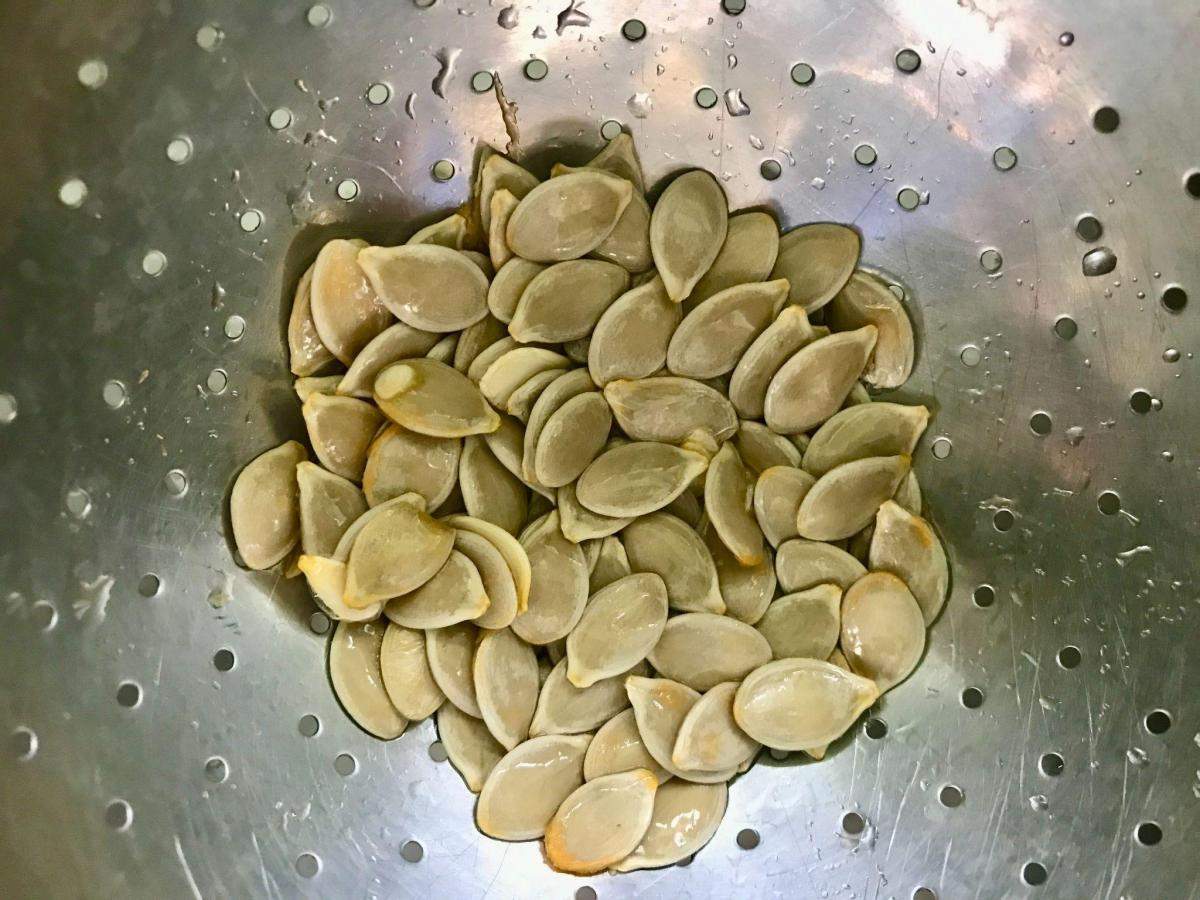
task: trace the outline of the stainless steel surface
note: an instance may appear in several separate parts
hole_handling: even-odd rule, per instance
[[[899,897],[1084,897],[1200,897],[1195,838],[1200,821],[1200,673],[1196,664],[1198,445],[1195,350],[1200,333],[1200,204],[1183,186],[1200,164],[1200,119],[1196,115],[1200,23],[1194,2],[983,0],[750,2],[736,18],[713,0],[691,3],[584,2],[592,23],[554,31],[561,4],[517,3],[514,29],[497,24],[503,3],[329,0],[330,22],[301,2],[146,2],[50,4],[11,0],[0,8],[0,68],[9,108],[0,154],[0,423],[0,482],[5,512],[0,529],[0,895],[567,897],[586,884],[605,897]],[[425,220],[465,199],[476,142],[505,143],[494,98],[470,91],[472,73],[495,68],[514,102],[526,145],[567,136],[571,161],[587,158],[608,118],[632,129],[651,180],[690,164],[718,170],[734,207],[768,204],[787,222],[852,220],[865,234],[864,259],[906,283],[923,345],[906,397],[931,400],[938,412],[918,455],[922,488],[953,557],[953,592],[920,670],[881,705],[887,736],[874,740],[860,727],[821,764],[764,760],[732,788],[729,815],[691,867],[581,880],[548,872],[535,844],[507,845],[481,838],[471,825],[472,799],[448,764],[431,759],[429,722],[385,746],[357,730],[332,699],[304,585],[235,568],[222,511],[233,474],[255,453],[303,430],[284,362],[283,326],[291,284],[323,238],[338,232],[385,238],[413,216]],[[1110,275],[1084,277],[1083,254],[1101,244],[1118,257]],[[432,89],[441,50],[461,50],[440,99]],[[1100,241],[1085,244],[1073,227],[1088,212],[1104,225]],[[77,70],[90,59],[104,62],[108,80],[89,90]],[[1115,132],[1093,129],[1092,113],[1109,104],[1121,114]],[[1193,302],[1174,315],[1159,300],[1176,283]],[[638,44],[621,37],[622,22],[636,14],[649,32]],[[1143,821],[1160,825],[1162,843],[1143,847],[1134,836]],[[1143,719],[1158,708],[1171,715],[1167,732],[1150,734]],[[723,93],[738,88],[750,113],[731,117]],[[929,198],[910,213],[897,204],[903,187]],[[530,56],[549,63],[544,81],[522,75]],[[817,71],[808,88],[788,76],[797,61]],[[920,52],[919,70],[897,70],[901,48]],[[1044,886],[1023,883],[1027,862],[1046,867]],[[867,820],[859,838],[842,832],[850,810]],[[723,101],[704,111],[693,97],[710,85]],[[983,691],[982,707],[966,709],[959,696],[969,686]],[[458,174],[441,184],[429,172],[444,157]],[[1120,513],[1097,509],[1102,491],[1119,494]],[[1071,341],[1055,335],[1060,315],[1079,324]],[[1040,771],[1045,753],[1061,754],[1061,775]],[[943,785],[961,788],[961,806],[941,805]],[[854,162],[860,143],[876,148],[874,167]],[[1018,155],[1008,172],[992,161],[1001,146]],[[987,248],[1003,256],[994,276],[980,265]],[[980,609],[972,593],[993,584],[995,603]],[[392,89],[381,106],[365,99],[376,82]],[[1077,668],[1056,661],[1065,646],[1081,651]],[[1049,413],[1049,434],[1034,434],[1031,416]],[[777,181],[759,176],[764,159],[781,164]],[[762,841],[747,851],[736,838],[750,827]],[[171,471],[185,472],[187,493],[173,495]],[[999,508],[1014,514],[1011,531],[993,526]],[[224,333],[233,316],[246,323],[238,341]],[[315,737],[301,734],[303,716],[320,720]]]

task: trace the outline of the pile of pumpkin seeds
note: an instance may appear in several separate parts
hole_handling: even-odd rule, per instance
[[[484,154],[469,204],[394,248],[332,239],[297,286],[289,329],[290,361],[312,452],[294,440],[256,457],[238,476],[230,498],[233,534],[244,565],[304,574],[317,604],[337,625],[328,654],[330,681],[347,715],[380,740],[397,739],[411,721],[433,716],[449,759],[478,798],[476,824],[487,836],[512,842],[542,839],[550,866],[578,874],[669,866],[695,853],[713,836],[726,808],[728,782],[747,770],[764,747],[821,757],[871,704],[914,671],[947,592],[947,557],[922,508],[910,457],[929,420],[927,408],[875,400],[870,392],[904,385],[914,363],[914,334],[906,311],[885,280],[859,268],[860,236],[848,226],[818,222],[780,234],[773,216],[757,210],[730,214],[720,183],[702,169],[676,176],[650,207],[633,141],[623,133],[584,167],[555,166],[545,182],[499,153]]]

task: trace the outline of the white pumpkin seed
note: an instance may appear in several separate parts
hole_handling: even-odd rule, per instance
[[[358,534],[349,552],[345,602],[352,607],[361,608],[377,601],[390,599],[411,592],[433,577],[449,557],[453,542],[453,529],[434,520],[412,503],[396,503],[376,508],[377,512]]]
[[[753,498],[754,482],[733,445],[727,442],[718,452],[707,470],[704,489],[705,510],[712,527],[742,565],[757,565],[763,558],[763,535],[753,514]]]
[[[311,285],[313,268],[311,264],[301,277],[296,290],[290,315],[287,335],[290,355],[289,362],[291,373],[300,376],[311,376],[329,364],[336,358],[321,341],[316,329],[311,310]]]
[[[253,570],[264,570],[283,560],[300,538],[301,528],[297,465],[308,458],[302,445],[295,441],[289,441],[258,456],[243,468],[235,481],[230,497],[230,518],[236,547],[245,565]]]
[[[496,629],[508,627],[517,614],[517,596],[515,580],[503,556],[493,544],[482,536],[468,531],[455,529],[454,550],[461,553],[476,567],[489,603],[488,608],[473,621],[479,628]]]
[[[602,450],[608,438],[612,423],[612,414],[603,394],[593,391],[570,398],[551,415],[543,427],[534,455],[534,469],[537,483],[555,489],[573,482]]]
[[[817,430],[805,452],[803,468],[818,478],[838,465],[858,459],[905,454],[911,456],[929,420],[927,407],[881,402],[850,406],[836,413]]]
[[[755,517],[764,535],[773,547],[778,547],[785,541],[798,536],[796,529],[797,514],[800,503],[815,482],[814,477],[799,469],[786,466],[772,466],[761,473],[755,484],[753,503]]]
[[[881,505],[876,517],[876,525],[870,545],[870,569],[889,572],[901,578],[912,593],[921,609],[926,626],[931,624],[941,610],[946,598],[949,580],[948,564],[944,548],[930,524],[924,519],[907,511],[892,500]]]
[[[375,380],[381,370],[394,362],[404,359],[419,357],[431,352],[441,339],[441,335],[412,327],[402,322],[396,322],[373,338],[356,356],[337,386],[337,394],[370,399]]]
[[[766,281],[775,264],[779,245],[779,233],[776,221],[770,214],[757,211],[748,211],[729,216],[727,234],[720,251],[709,269],[697,283],[683,304],[685,314],[712,296],[735,285]]]
[[[294,380],[293,387],[295,392],[301,403],[305,402],[309,397],[316,393],[329,394],[335,394],[339,384],[342,380],[343,375],[333,375],[331,376],[315,376],[301,377]]]
[[[643,744],[648,752],[662,768],[679,778],[701,783],[725,782],[736,773],[736,767],[713,771],[683,770],[676,766],[671,758],[679,730],[687,714],[700,698],[700,693],[686,685],[666,678],[650,678],[630,675],[625,681],[625,686]]]
[[[922,512],[922,494],[915,471],[911,469],[901,482],[893,498],[896,503],[914,516],[919,516]]]
[[[409,721],[420,721],[435,713],[446,699],[434,680],[428,664],[424,632],[389,623],[385,630],[380,650],[380,663],[383,685],[392,704]]]
[[[498,269],[514,256],[507,243],[506,232],[508,221],[520,200],[506,189],[500,189],[493,193],[490,204],[490,221],[488,235],[488,253],[493,269]]]
[[[891,498],[910,469],[911,461],[906,454],[857,460],[836,467],[820,477],[801,503],[797,518],[797,529],[800,535],[811,540],[836,540],[849,537],[872,522],[881,504]]]
[[[764,413],[766,424],[780,434],[791,434],[808,430],[821,423],[838,411],[847,394],[860,376],[874,347],[877,333],[873,325],[858,330],[830,335],[807,344],[790,357],[771,379],[765,396]]]
[[[602,776],[579,787],[565,799],[546,828],[545,849],[547,862],[556,870],[579,875],[595,874],[625,858],[638,846],[651,821],[654,797],[658,783],[652,772],[645,769]]]
[[[600,169],[630,181],[637,192],[645,193],[645,183],[640,164],[632,138],[627,132],[622,132],[606,144],[599,154],[582,167],[573,167],[557,163],[553,168],[552,177],[556,177],[583,169]]]
[[[771,660],[771,649],[766,639],[752,627],[735,619],[709,613],[686,613],[671,618],[664,629],[661,639],[648,655],[649,662],[662,676],[682,683],[697,691],[706,691],[723,681],[739,681],[753,670]]]
[[[583,773],[586,782],[602,776],[641,768],[650,771],[660,785],[672,777],[670,773],[658,764],[649,753],[642,742],[633,709],[625,709],[600,727],[592,739],[585,756]]]
[[[517,593],[517,605],[518,613],[526,610],[530,593],[532,576],[530,560],[523,546],[514,536],[503,529],[487,521],[464,515],[452,515],[445,519],[445,523],[459,530],[468,531],[486,539],[501,553],[512,574]]]
[[[852,276],[861,251],[861,238],[857,231],[844,225],[822,222],[802,226],[785,233],[779,240],[778,258],[771,277],[787,279],[790,285],[788,304],[798,305],[811,313],[826,305],[843,287]]]
[[[325,468],[336,474],[353,481],[361,481],[370,444],[384,419],[372,404],[354,398],[322,394],[312,394],[301,408],[308,431],[310,442],[318,459]]]
[[[616,517],[630,517],[647,514],[663,507],[684,491],[692,480],[708,468],[708,459],[701,453],[659,442],[631,442],[605,451],[590,464],[576,483],[576,496],[581,504],[594,512]]]
[[[304,461],[296,465],[296,478],[299,494],[299,507],[301,546],[304,554],[322,557],[331,557],[341,537],[352,522],[366,511],[367,503],[362,493],[353,482],[329,472],[310,462]]]
[[[733,371],[729,386],[729,397],[739,416],[745,419],[757,419],[763,416],[765,397],[770,381],[787,359],[817,336],[802,307],[788,306],[758,335],[741,356]]]
[[[478,629],[470,623],[463,622],[452,626],[425,631],[427,661],[434,680],[449,702],[468,715],[480,719],[482,715],[476,696],[473,677],[473,661],[478,638]]]
[[[800,468],[802,455],[788,437],[777,434],[758,421],[742,421],[739,426],[738,431],[733,443],[744,463],[751,472],[760,474],[767,469],[776,466]]]
[[[481,225],[485,235],[491,233],[491,218],[493,214],[493,197],[501,190],[506,191],[518,200],[524,197],[538,185],[538,179],[522,167],[500,154],[492,154],[480,167],[480,183],[477,195]]]
[[[499,425],[499,416],[488,404],[480,390],[465,376],[454,368],[429,359],[411,359],[386,367],[376,380],[374,390],[375,400],[382,412],[398,424],[412,431],[436,437],[457,437],[494,431]]]
[[[553,262],[578,258],[594,250],[613,230],[630,201],[634,189],[630,182],[602,171],[589,169],[552,179],[539,185],[524,197],[509,221],[507,236],[509,247],[519,256],[537,262]]]
[[[576,688],[567,678],[567,661],[564,657],[555,666],[542,688],[534,718],[529,731],[532,736],[559,733],[571,734],[592,731],[630,705],[625,687],[627,673],[601,680],[586,688]],[[639,663],[632,671],[642,674],[646,671],[645,663]]]
[[[873,679],[882,694],[904,680],[916,666],[924,650],[926,638],[925,623],[920,606],[902,580],[887,572],[871,572],[849,588],[843,597],[840,645],[852,669],[860,675]]]
[[[549,266],[514,257],[498,269],[495,277],[488,290],[487,305],[492,315],[501,322],[507,323],[512,320],[520,300],[526,288],[538,274],[546,270]]]
[[[662,578],[652,573],[639,573],[621,578],[591,596],[577,625],[567,637],[568,680],[577,687],[585,688],[602,679],[622,674],[644,658],[660,637],[667,620],[667,593]]]
[[[822,660],[800,658],[777,660],[755,670],[742,683],[735,697],[734,714],[737,723],[745,732],[765,746],[782,750],[799,750],[828,744],[840,737],[880,694],[875,683]]]
[[[551,417],[565,402],[582,393],[594,390],[595,387],[586,369],[570,369],[543,390],[530,412],[524,435],[521,472],[525,482],[532,484],[536,483],[535,465],[537,444],[543,429]]]
[[[785,595],[774,600],[756,626],[770,644],[774,659],[797,658],[826,659],[837,645],[840,629],[840,605],[843,591],[835,584],[822,584],[804,591]]]
[[[480,719],[465,714],[452,703],[443,703],[437,714],[437,733],[450,762],[462,777],[470,791],[477,794],[481,791],[486,779],[506,752],[491,734],[486,725]]]
[[[716,566],[704,542],[686,522],[665,512],[655,512],[636,519],[623,530],[621,540],[632,571],[653,573],[664,582],[669,603],[672,608],[688,612],[724,613],[725,607],[719,588]]]
[[[577,624],[587,602],[589,574],[583,551],[564,537],[560,530],[558,512],[554,511],[523,534],[521,543],[528,557],[532,575],[527,606],[516,618],[511,627],[519,637],[531,644],[545,644],[566,636]]]
[[[311,288],[311,315],[316,332],[323,345],[344,364],[349,365],[362,348],[395,321],[357,261],[357,256],[366,245],[366,241],[334,239],[324,244],[313,265]]]
[[[465,253],[432,244],[420,244],[395,247],[369,247],[359,251],[358,262],[381,301],[397,318],[415,328],[433,332],[445,332],[461,330],[482,319],[487,313],[488,276]]]
[[[587,362],[592,379],[601,387],[617,379],[632,379],[645,378],[663,367],[671,336],[681,320],[680,307],[668,298],[661,278],[655,275],[653,279],[624,293],[605,310],[595,325],[589,346]]]
[[[848,662],[845,657],[839,649],[835,648],[828,658],[828,662],[832,664],[846,672],[852,672]],[[803,752],[814,759],[819,760],[824,758],[830,745],[828,744],[823,744],[808,748],[804,748]]]
[[[348,606],[344,601],[346,574],[346,566],[343,561],[324,557],[301,555],[297,561],[297,568],[304,574],[315,603],[333,621],[363,622],[376,620],[382,614],[383,602],[377,602],[360,609]]]
[[[520,346],[514,339],[506,335],[481,351],[467,368],[465,373],[470,381],[478,384],[487,370],[497,359]]]
[[[434,629],[476,619],[486,611],[490,602],[484,590],[479,572],[469,558],[453,549],[444,564],[430,579],[413,591],[389,600],[384,607],[384,613],[393,623],[415,629]]]
[[[544,735],[526,741],[508,752],[494,767],[483,784],[475,811],[477,827],[485,834],[498,840],[515,841],[533,840],[542,836],[563,800],[583,783],[582,763],[591,737],[584,735]]]
[[[546,370],[533,375],[512,392],[505,406],[505,411],[511,416],[523,423],[527,422],[533,406],[540,395],[548,386],[562,374],[562,369],[555,368]]]
[[[465,441],[459,467],[459,483],[467,513],[472,517],[492,523],[515,535],[524,523],[528,504],[528,494],[525,486],[498,461],[480,436],[469,436]]]
[[[614,380],[605,385],[604,396],[624,433],[633,440],[657,441],[667,443],[681,443],[696,429],[706,430],[719,442],[730,438],[737,430],[738,422],[733,406],[721,393],[697,380],[672,376],[659,376],[634,380]]]
[[[855,273],[831,303],[827,312],[827,322],[837,331],[846,331],[871,325],[878,329],[878,337],[871,360],[862,376],[867,383],[877,388],[894,388],[906,383],[913,367],[915,350],[912,324],[903,306],[884,281],[871,273],[859,271]]]
[[[391,740],[401,736],[409,723],[394,707],[384,687],[380,666],[380,650],[385,628],[379,623],[361,623],[339,622],[330,645],[328,660],[330,679],[335,695],[349,717],[365,731],[383,740]]]
[[[539,694],[539,681],[537,659],[533,649],[506,628],[487,632],[482,636],[476,649],[473,667],[475,691],[484,722],[495,737],[506,749],[511,750],[527,738]]]
[[[396,497],[370,508],[350,524],[339,540],[332,558],[344,563],[348,561],[353,544],[364,527],[373,519],[390,507],[402,503],[409,504],[420,510],[424,511],[427,507],[426,502],[419,494],[409,492]]]
[[[715,563],[721,595],[726,605],[726,614],[749,625],[755,624],[761,617],[773,597],[776,585],[775,562],[770,550],[765,549],[763,561],[754,566],[743,566],[721,540],[714,529],[704,520],[701,529],[705,543]]]
[[[760,748],[759,743],[745,734],[735,722],[733,714],[733,702],[739,683],[730,681],[716,685],[704,693],[690,709],[680,726],[672,753],[672,763],[681,770],[715,771],[740,766],[755,756]]]
[[[673,865],[699,852],[713,837],[725,813],[729,791],[725,784],[700,784],[679,780],[673,780],[660,786],[655,795],[651,821],[638,847],[628,856],[610,867],[613,872],[627,872]]]
[[[579,259],[553,265],[536,275],[522,293],[509,325],[509,333],[521,343],[540,342],[560,343],[585,337],[590,333],[602,314],[628,288],[629,274],[618,265],[603,260]]]
[[[631,273],[639,273],[648,270],[653,263],[649,240],[651,210],[642,193],[635,189],[628,204],[611,233],[592,251],[593,255],[616,264]]]
[[[467,373],[474,360],[486,349],[508,335],[505,323],[490,314],[462,331],[456,346],[453,366],[461,372]]]
[[[837,584],[843,591],[867,573],[865,567],[852,555],[843,549],[828,543],[794,538],[778,546],[775,563],[779,586],[784,592],[793,593],[806,590],[824,583]]]
[[[571,363],[566,357],[552,351],[536,347],[517,347],[501,355],[486,369],[479,382],[479,388],[485,398],[496,408],[504,409],[512,393],[533,376],[548,370],[565,370]]]
[[[419,434],[389,423],[371,443],[362,477],[363,492],[369,505],[373,507],[402,494],[412,492],[419,494],[425,499],[428,508],[436,509],[451,495],[457,481],[462,442],[459,438],[440,438]]]
[[[616,536],[609,536],[598,540],[599,548],[596,562],[591,570],[589,582],[590,593],[594,594],[621,578],[625,577],[632,572],[624,546]]]
[[[577,501],[574,484],[567,484],[557,490],[557,503],[560,516],[560,526],[564,536],[570,541],[577,543],[609,536],[621,530],[633,520],[629,517],[611,517],[592,512]]]
[[[735,285],[713,296],[687,314],[676,329],[669,343],[666,362],[669,370],[675,374],[697,378],[710,378],[733,371],[739,360],[755,340],[770,324],[780,310],[787,295],[787,282],[780,280],[770,282]]]
[[[678,303],[686,298],[700,279],[710,268],[725,241],[728,227],[728,206],[723,190],[710,173],[694,169],[675,178],[662,194],[654,208],[651,219],[650,240],[653,259],[671,299]]]
[[[467,219],[459,213],[454,213],[447,217],[422,228],[415,233],[405,242],[410,245],[425,244],[432,244],[458,250],[463,248],[467,230]]]
[[[452,365],[458,341],[458,334],[448,334],[443,337],[425,354],[427,358],[440,362],[447,365]]]

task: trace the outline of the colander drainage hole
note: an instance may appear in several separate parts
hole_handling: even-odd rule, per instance
[[[964,796],[962,789],[955,785],[944,785],[939,792],[939,801],[941,805],[947,808],[955,808],[963,804]]]
[[[130,709],[137,707],[140,703],[142,699],[142,689],[136,682],[130,681],[125,681],[119,685],[116,696],[119,706]]]
[[[846,812],[841,819],[841,827],[844,834],[851,836],[857,836],[862,834],[866,827],[866,822],[862,815],[856,812]]]
[[[312,853],[303,853],[296,859],[295,866],[296,871],[302,878],[313,878],[319,873],[321,866],[321,861],[319,857]]]
[[[996,531],[1003,533],[1008,532],[1013,526],[1015,522],[1015,517],[1012,511],[1005,508],[1003,508],[996,511],[993,517],[993,525]]]
[[[876,740],[884,738],[888,732],[888,727],[885,721],[876,717],[872,717],[865,722],[864,729],[865,734],[870,738]]]
[[[17,760],[23,762],[30,760],[36,755],[38,748],[38,738],[33,730],[25,726],[18,726],[12,733],[10,740],[11,751]]]
[[[761,837],[756,830],[747,828],[739,831],[736,837],[736,842],[739,848],[746,850],[752,850],[758,847],[761,841]]]
[[[973,600],[976,606],[982,608],[986,608],[992,606],[995,600],[995,590],[990,584],[981,584],[975,590],[973,594]]]
[[[1161,296],[1161,303],[1170,313],[1181,313],[1186,307],[1188,300],[1187,292],[1180,286],[1174,285],[1165,289]]]
[[[1135,834],[1136,839],[1142,846],[1153,846],[1158,844],[1162,840],[1163,834],[1161,827],[1157,823],[1148,821],[1139,824],[1136,829]]]
[[[224,759],[218,756],[214,756],[205,761],[204,774],[206,779],[210,782],[216,784],[222,783],[228,778],[228,764]]]
[[[1101,513],[1108,516],[1114,515],[1121,510],[1121,500],[1119,495],[1112,491],[1104,491],[1098,496],[1097,503],[1098,508]]]
[[[976,709],[982,706],[984,701],[984,694],[982,690],[976,687],[968,687],[962,691],[961,698],[962,705],[968,709]]]
[[[337,773],[344,777],[348,777],[352,775],[357,771],[358,763],[355,757],[348,753],[341,753],[334,759],[334,768]]]
[[[448,755],[443,744],[439,741],[435,741],[428,747],[428,754],[433,761],[439,763],[444,762],[448,759]]]
[[[1063,668],[1069,670],[1073,669],[1079,666],[1082,660],[1082,655],[1080,649],[1072,645],[1067,645],[1060,650],[1057,656],[1058,663]]]
[[[321,726],[320,720],[314,715],[308,714],[301,717],[298,724],[298,729],[300,734],[305,737],[314,737],[319,733]]]
[[[414,840],[409,840],[402,845],[400,849],[400,856],[407,862],[412,863],[416,863],[421,861],[424,855],[424,850],[421,844]]]
[[[1037,862],[1028,862],[1022,869],[1021,876],[1022,880],[1028,885],[1033,886],[1039,886],[1046,882],[1048,875],[1047,871],[1043,865]]]
[[[1063,773],[1065,766],[1065,762],[1062,756],[1055,752],[1050,752],[1045,754],[1040,758],[1039,767],[1043,774],[1050,777],[1057,777]]]
[[[1172,718],[1169,712],[1163,709],[1156,709],[1145,716],[1144,724],[1146,729],[1150,733],[1158,735],[1166,733],[1171,727],[1172,723]]]
[[[937,900],[937,895],[933,890],[926,887],[918,887],[913,893],[912,900]]]
[[[584,886],[577,889],[574,895],[575,900],[597,900],[597,891],[590,886]]]
[[[233,669],[236,663],[236,657],[233,651],[227,648],[221,648],[214,654],[213,659],[214,667],[221,672],[227,672]]]
[[[105,822],[111,828],[117,831],[126,831],[130,826],[133,819],[133,810],[130,804],[122,799],[114,799],[107,806],[105,810]]]
[[[139,581],[138,588],[139,594],[143,597],[149,598],[158,594],[161,586],[161,579],[155,573],[146,573]]]

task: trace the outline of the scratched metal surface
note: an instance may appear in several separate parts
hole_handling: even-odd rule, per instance
[[[1200,204],[1183,186],[1200,163],[1196,5],[1159,0],[1134,14],[1116,0],[751,3],[739,18],[705,3],[587,2],[592,23],[555,33],[556,4],[517,3],[517,27],[498,27],[499,6],[468,0],[419,9],[404,0],[333,1],[331,23],[313,28],[304,2],[15,2],[0,8],[0,62],[10,121],[0,136],[0,403],[1,423],[0,627],[0,895],[568,897],[587,883],[602,897],[913,897],[1084,897],[1179,898],[1200,896],[1194,838],[1200,822],[1196,555],[1199,410],[1193,352],[1200,334]],[[528,146],[565,135],[569,160],[585,159],[609,117],[632,129],[651,180],[690,164],[718,170],[734,207],[767,204],[786,222],[852,220],[865,234],[864,259],[904,281],[923,345],[906,397],[931,399],[938,411],[917,462],[929,508],[952,549],[954,590],[919,671],[882,703],[883,739],[856,730],[821,764],[763,761],[735,785],[721,830],[690,867],[584,880],[549,873],[534,846],[483,840],[471,826],[472,799],[448,764],[431,760],[429,722],[384,746],[355,729],[330,696],[303,586],[232,565],[221,508],[235,470],[258,451],[303,432],[282,359],[289,286],[325,236],[361,232],[380,240],[465,198],[475,142],[505,140],[493,98],[469,91],[470,74],[494,67],[504,78]],[[1093,212],[1119,262],[1110,276],[1084,278],[1074,220]],[[749,115],[698,109],[692,96],[702,86],[742,89]],[[441,48],[462,49],[442,100],[430,90]],[[107,82],[89,91],[76,72],[90,58],[107,64]],[[1173,315],[1159,301],[1172,283],[1191,291],[1192,305]],[[1115,133],[1097,133],[1090,116],[1107,103],[1122,114]],[[88,187],[79,209],[59,202],[59,187],[77,177]],[[920,51],[921,69],[906,76],[892,62],[903,46]],[[650,32],[639,44],[621,38],[620,23],[636,14]],[[520,66],[532,55],[550,64],[545,81],[526,81]],[[459,174],[443,185],[428,176],[436,159],[454,160]],[[392,86],[391,101],[372,108],[363,95],[374,81]],[[197,31],[214,22],[224,35],[214,50],[198,47]],[[1004,173],[991,160],[998,146],[1015,148],[1020,162]],[[1143,719],[1158,708],[1172,717],[1166,733],[1150,734]],[[169,161],[166,146],[180,135],[192,144],[187,162]],[[989,277],[978,262],[987,247],[1002,252],[1001,272]],[[67,494],[81,487],[91,505],[82,518],[68,511]],[[896,196],[909,185],[929,202],[902,212]],[[818,72],[809,88],[788,80],[799,60]],[[187,493],[174,497],[164,479],[175,468],[187,474]],[[1079,334],[1065,341],[1052,329],[1059,316],[1073,316]],[[290,109],[293,124],[278,132],[266,123],[276,107]],[[1097,495],[1116,491],[1123,513],[1102,515]],[[1134,840],[1143,821],[1161,827],[1156,847]],[[994,585],[995,603],[982,609],[971,598],[980,583]],[[842,833],[848,810],[868,822],[859,838]],[[853,162],[858,143],[878,149],[873,168]],[[127,401],[110,409],[103,385],[122,383]],[[168,261],[157,278],[142,271],[151,249]],[[1140,415],[1128,399],[1139,388],[1158,402]],[[1021,880],[1027,862],[1045,866],[1045,885]],[[962,788],[961,806],[939,803],[943,785]],[[1062,755],[1060,776],[1039,770],[1047,752]],[[335,187],[356,178],[361,196],[346,203]],[[215,367],[229,377],[223,394],[205,388]],[[248,208],[265,218],[252,234],[238,226]],[[1049,412],[1051,433],[1034,435],[1029,418]],[[1082,654],[1075,669],[1055,661],[1068,644]],[[247,322],[240,341],[223,333],[232,315]],[[758,175],[768,157],[783,169],[774,183]],[[760,833],[757,849],[738,849],[743,828]],[[983,706],[966,709],[959,694],[979,687]],[[147,572],[162,579],[155,596],[138,592]],[[1011,531],[993,527],[997,508],[1014,513]],[[937,435],[953,441],[945,460],[930,453]],[[351,776],[334,770],[339,753],[357,760]],[[399,854],[410,839],[424,848],[418,863]],[[231,671],[213,666],[220,649],[236,654]],[[306,714],[321,722],[315,737],[299,733]]]

